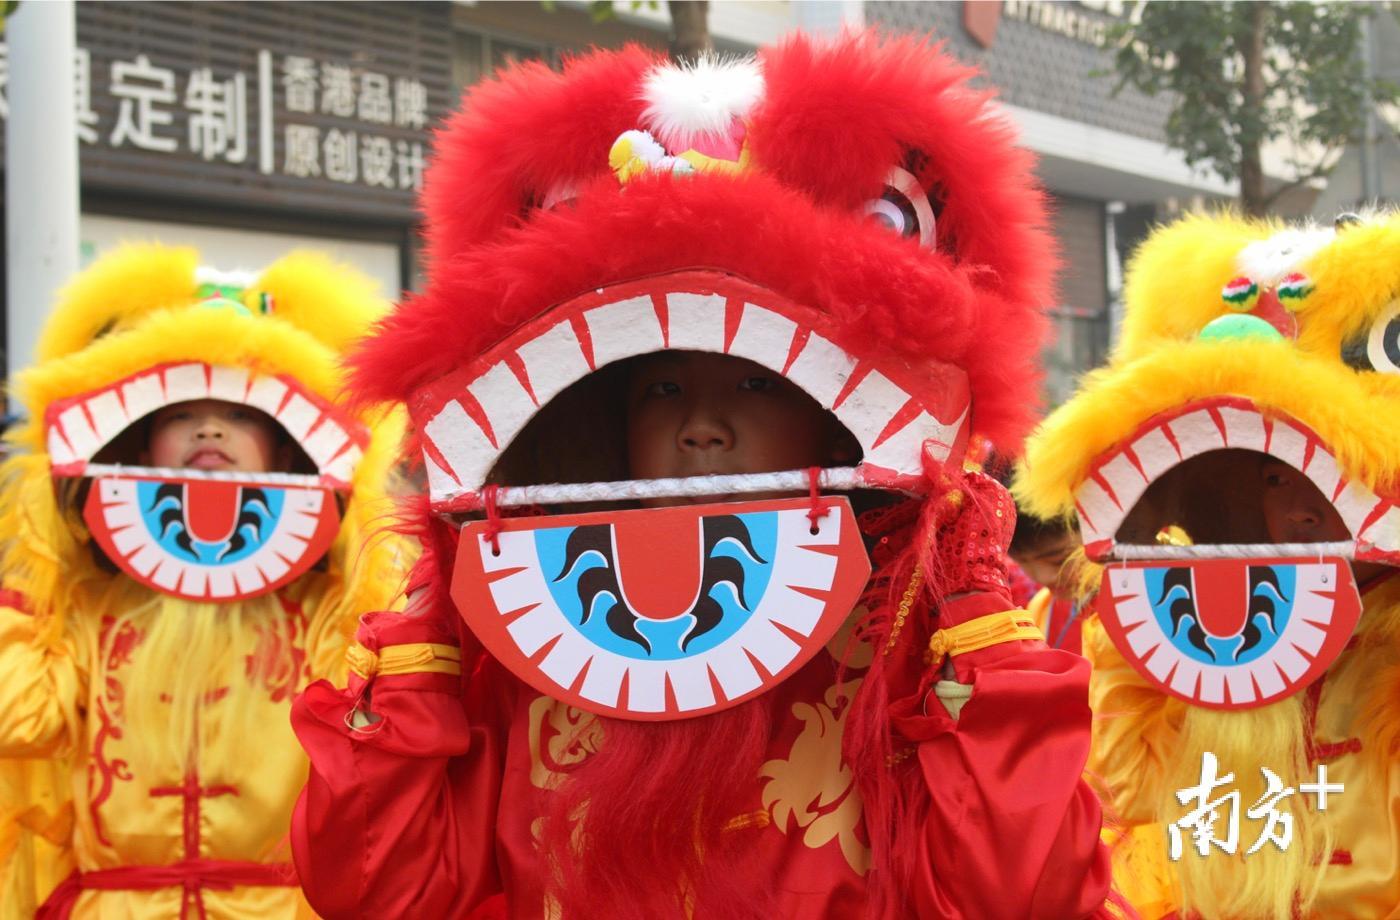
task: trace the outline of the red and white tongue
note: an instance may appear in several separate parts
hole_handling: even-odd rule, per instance
[[[1217,564],[1192,567],[1196,599],[1197,616],[1201,627],[1207,634],[1221,638],[1227,638],[1239,635],[1246,623],[1249,604],[1249,576],[1248,561],[1242,560],[1237,564]]]
[[[694,605],[700,589],[702,573],[701,544],[701,518],[686,508],[680,508],[678,513],[619,515],[613,526],[615,561],[620,585],[628,607],[639,615],[651,619],[669,619],[690,611]]]
[[[240,508],[241,486],[232,482],[204,480],[193,480],[185,483],[185,512],[187,529],[193,539],[205,543],[220,543],[232,536],[236,527]]]

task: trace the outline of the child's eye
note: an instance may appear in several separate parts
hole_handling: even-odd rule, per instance
[[[645,395],[652,397],[667,397],[677,395],[682,391],[679,385],[669,381],[659,381],[649,384],[646,388]]]
[[[739,389],[756,392],[770,392],[777,389],[778,383],[776,379],[766,376],[753,376],[744,379],[739,385]]]

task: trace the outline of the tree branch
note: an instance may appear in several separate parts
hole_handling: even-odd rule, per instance
[[[1271,208],[1278,199],[1288,192],[1312,180],[1326,176],[1336,165],[1335,161],[1329,162],[1338,149],[1334,146],[1327,149],[1312,169],[1305,173],[1298,176],[1274,190],[1263,198],[1262,205],[1266,211]]]

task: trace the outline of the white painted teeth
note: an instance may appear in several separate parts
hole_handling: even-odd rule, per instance
[[[432,449],[424,451],[433,501],[444,501],[480,488],[498,457],[541,406],[594,369],[617,360],[666,349],[711,351],[747,358],[784,375],[837,415],[864,447],[864,465],[903,475],[918,475],[922,469],[920,453],[926,439],[944,444],[944,457],[968,421],[966,412],[944,423],[913,398],[907,386],[887,375],[895,371],[864,368],[839,346],[777,310],[715,294],[677,292],[637,295],[563,316],[524,343],[507,343],[491,353],[490,365],[419,421]]]
[[[59,412],[47,431],[47,444],[52,464],[58,469],[90,461],[98,451],[134,423],[167,404],[209,398],[250,405],[272,416],[300,445],[324,476],[347,486],[351,481],[362,452],[340,420],[282,379],[272,376],[252,377],[247,369],[190,362],[149,371],[84,397]]]
[[[280,409],[283,403],[288,390],[288,385],[276,377],[262,376],[254,381],[246,396],[246,403],[274,417]]]
[[[595,367],[600,367],[617,360],[664,349],[664,336],[650,295],[636,297],[588,310],[583,315],[592,343]]]
[[[1267,422],[1258,410],[1238,399],[1201,404],[1140,430],[1129,443],[1102,458],[1093,474],[1075,492],[1082,535],[1087,546],[1113,540],[1124,519],[1152,482],[1180,463],[1213,450],[1235,447],[1265,453],[1304,473],[1335,506],[1353,536],[1385,552],[1400,551],[1400,511],[1359,482],[1347,480],[1334,457],[1315,434],[1300,425],[1277,417]]]

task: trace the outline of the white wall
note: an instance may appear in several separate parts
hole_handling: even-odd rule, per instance
[[[196,247],[200,252],[202,265],[225,271],[243,270],[257,272],[294,249],[312,249],[324,252],[333,258],[355,266],[379,282],[382,295],[396,300],[401,291],[399,248],[391,243],[357,241],[209,226],[201,226],[100,215],[82,214],[80,221],[81,258],[83,267],[122,242],[155,242]]]

